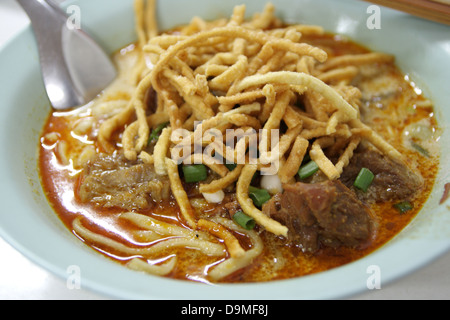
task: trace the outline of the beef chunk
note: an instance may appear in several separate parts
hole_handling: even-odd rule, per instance
[[[166,199],[170,196],[170,185],[167,177],[163,177],[156,175],[153,166],[142,163],[127,161],[123,155],[104,155],[97,158],[87,164],[80,182],[79,191],[79,195],[82,202],[90,202],[103,207],[116,207],[128,210],[139,209],[143,209],[152,205],[153,201],[159,201]]]
[[[356,197],[354,193],[338,181],[327,181],[318,183],[309,184],[298,182],[294,184],[284,186],[284,192],[276,195],[263,206],[263,212],[284,225],[288,227],[288,240],[300,246],[303,251],[313,253],[320,249],[321,245],[332,247],[344,246],[357,247],[366,243],[372,238],[374,224],[369,209],[360,201]]]
[[[349,164],[339,179],[348,187],[354,190],[360,200],[371,202],[402,201],[411,200],[417,192],[419,192],[423,184],[423,180],[421,176],[413,171],[405,165],[394,161],[375,150],[360,148],[353,156]],[[371,170],[375,177],[367,192],[363,192],[353,187],[353,183],[362,167]]]

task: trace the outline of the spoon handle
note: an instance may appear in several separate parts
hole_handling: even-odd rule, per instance
[[[45,87],[52,106],[56,109],[60,109],[69,104],[83,104],[83,99],[72,82],[71,76],[66,64],[63,51],[62,38],[63,28],[66,28],[67,17],[63,11],[49,2],[42,0],[17,0],[27,14],[30,19],[37,43],[42,73]]]

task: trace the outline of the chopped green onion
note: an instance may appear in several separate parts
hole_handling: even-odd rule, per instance
[[[372,183],[373,180],[375,176],[374,175],[370,170],[366,168],[362,168],[359,172],[358,176],[357,176],[353,185],[357,188],[365,192],[366,192]]]
[[[228,169],[229,171],[233,171],[237,166],[237,165],[233,163],[229,164],[230,163],[225,163],[225,165]]]
[[[311,158],[309,154],[307,153],[304,157],[302,161],[302,164],[300,165],[304,165],[310,162],[311,160]]]
[[[315,161],[310,161],[306,164],[301,166],[298,172],[298,174],[301,180],[303,180],[311,176],[319,170],[319,168]]]
[[[408,211],[413,209],[414,208],[413,204],[407,201],[404,201],[396,204],[394,204],[394,208],[395,208],[402,214]]]
[[[427,157],[429,157],[429,153],[428,150],[427,150],[418,144],[414,142],[411,142],[412,147],[422,154]]]
[[[162,131],[169,123],[170,122],[166,122],[159,125],[154,129],[152,131],[149,137],[149,143],[154,142],[152,141],[158,140],[159,137]]]
[[[359,173],[354,182],[354,186],[357,188],[366,192],[369,187],[374,179],[374,175],[370,170],[366,168],[362,168]]]
[[[182,170],[183,170],[184,178],[185,182],[189,183],[193,183],[205,180],[207,177],[207,169],[205,165],[201,164],[196,164],[198,165],[183,165]]]
[[[237,211],[233,216],[233,220],[239,225],[245,229],[248,230],[252,230],[255,226],[256,225],[255,220],[251,217],[247,215],[242,211]]]
[[[249,195],[255,205],[256,206],[261,208],[263,204],[269,200],[270,200],[271,197],[268,191],[264,189],[259,189],[255,187],[251,186],[249,188]]]

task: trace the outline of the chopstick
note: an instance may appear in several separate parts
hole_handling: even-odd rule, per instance
[[[450,25],[450,0],[363,0],[365,1],[384,6],[401,11],[420,17],[437,22],[445,24]]]

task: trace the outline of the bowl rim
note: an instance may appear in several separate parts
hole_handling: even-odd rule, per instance
[[[234,297],[236,288],[248,293],[258,290],[267,292],[285,290],[293,290],[293,287],[300,283],[299,278],[293,279],[272,281],[267,283],[243,284],[229,284],[206,286],[202,284],[181,282],[178,280],[174,280],[144,275],[156,284],[180,287],[195,288],[205,300],[213,294],[220,294],[221,290],[224,298]],[[393,281],[422,267],[437,258],[450,249],[450,238],[445,241],[432,242],[434,246],[430,250],[428,241],[419,244],[413,241],[415,245],[421,247],[422,251],[421,259],[415,259],[407,254],[404,259],[414,259],[408,265],[398,268],[392,263],[387,263],[386,268],[391,271],[384,277],[383,282],[388,283]],[[343,281],[337,281],[336,276],[356,267],[362,268],[375,259],[380,255],[386,254],[386,250],[390,255],[394,257],[396,242],[405,240],[395,238],[368,256],[346,265],[327,271],[318,274],[302,277],[303,283],[314,283],[318,277],[325,277],[327,283],[333,282],[343,286]],[[36,254],[0,225],[0,236],[7,242],[26,257],[40,266],[63,279],[67,277],[66,271],[62,266]],[[118,298],[133,299],[137,298],[166,299],[167,297],[159,297],[153,293],[135,292],[129,290],[117,284],[100,283],[96,280],[91,278],[93,274],[88,273],[88,277],[83,280],[86,287],[93,291]],[[331,289],[325,284],[328,291],[323,293],[324,287],[319,287],[313,292],[309,293],[308,298],[318,299],[325,299],[352,295],[364,290],[364,284],[355,282],[348,285],[344,291],[339,288]],[[0,57],[2,57],[5,51],[13,47],[24,38],[30,36],[31,30],[29,25],[8,40],[0,48]],[[112,265],[109,270],[115,271],[123,266]],[[79,2],[74,0],[68,0],[63,5]],[[104,258],[96,257],[92,261],[99,261]],[[142,279],[133,272],[134,278]],[[87,252],[82,248],[82,257]],[[446,210],[443,206],[437,209]],[[283,295],[282,299],[290,298]],[[127,276],[132,275],[127,272]],[[302,298],[307,297],[300,295]]]

